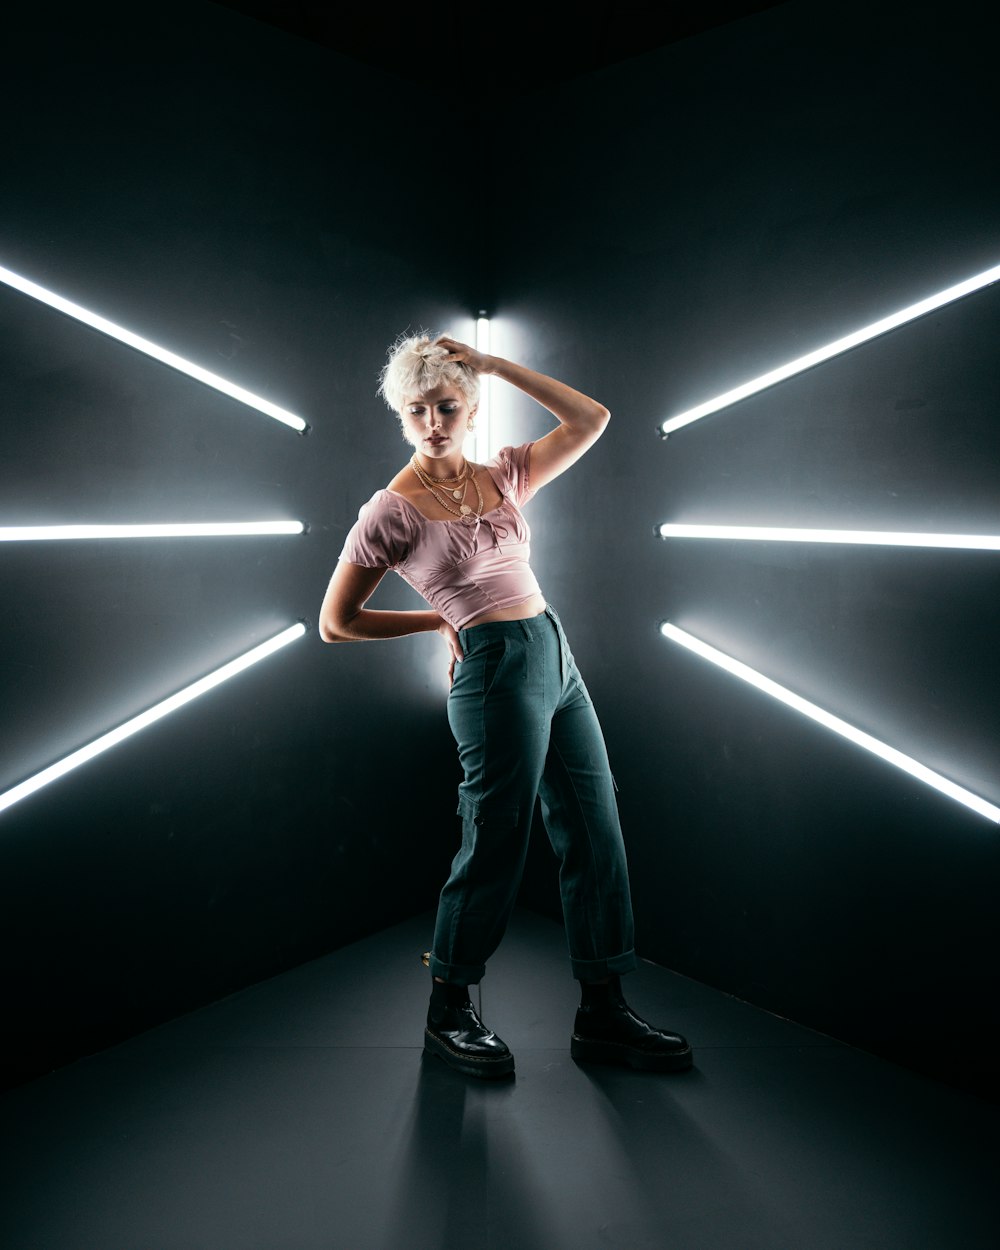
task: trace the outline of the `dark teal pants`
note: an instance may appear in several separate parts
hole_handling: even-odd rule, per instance
[[[447,709],[465,777],[458,790],[463,840],[440,896],[430,964],[433,975],[461,984],[477,983],[502,937],[515,902],[525,860],[536,796],[540,798],[546,831],[560,864],[559,883],[573,976],[584,981],[631,970],[635,965],[633,923],[627,867],[611,773],[600,725],[555,611],[550,606],[543,614],[527,620],[489,623],[458,632],[465,659],[456,666]]]

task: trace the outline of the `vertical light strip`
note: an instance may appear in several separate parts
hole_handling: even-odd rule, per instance
[[[996,823],[1000,823],[1000,809],[915,760],[797,695],[751,668],[668,622],[660,625],[661,634],[822,725],[869,751],[972,810]]]
[[[181,523],[66,525],[34,526],[0,526],[0,542],[121,539],[126,538],[175,538],[217,536],[229,537],[252,536],[274,536],[303,534],[306,526],[300,521],[261,521],[257,522],[203,522]]]
[[[1000,280],[1000,264],[881,319],[713,398],[662,423],[660,429],[663,436],[805,370],[893,329]]]
[[[666,523],[659,526],[657,531],[662,538],[730,539],[734,540],[895,546],[1000,551],[1000,535],[989,535],[826,529],[820,529]]]
[[[491,378],[487,375],[480,378],[480,394],[478,411],[475,423],[476,427],[473,459],[481,461],[488,459],[492,453],[490,419],[490,390]],[[490,323],[485,311],[481,309],[476,324],[476,350],[482,353],[490,355]]]
[[[115,745],[282,648],[307,633],[305,623],[299,622],[164,700],[0,795],[0,812]]]
[[[310,428],[302,418],[204,368],[29,280],[0,265],[0,281],[17,290],[157,360],[302,433]]]

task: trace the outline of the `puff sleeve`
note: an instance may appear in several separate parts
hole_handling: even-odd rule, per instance
[[[515,504],[519,506],[529,501],[535,493],[530,484],[530,452],[534,442],[528,442],[517,447],[505,446],[492,459],[504,483],[503,493],[510,496]]]
[[[394,568],[407,558],[410,546],[408,527],[401,499],[386,490],[380,490],[360,509],[358,519],[348,533],[339,560],[369,568]]]

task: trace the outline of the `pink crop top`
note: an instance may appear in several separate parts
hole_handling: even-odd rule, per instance
[[[368,568],[392,568],[457,630],[481,614],[522,602],[541,590],[529,565],[531,532],[518,507],[534,495],[529,483],[530,442],[518,447],[504,447],[485,465],[503,497],[499,506],[486,514],[443,521],[427,519],[407,498],[385,489],[378,490],[360,510],[358,520],[348,534],[339,559]]]

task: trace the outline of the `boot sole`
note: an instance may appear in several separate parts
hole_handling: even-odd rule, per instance
[[[515,1067],[513,1054],[497,1058],[479,1058],[455,1052],[429,1030],[425,1030],[424,1051],[430,1054],[436,1055],[451,1067],[467,1075],[487,1079],[502,1078],[513,1074]]]
[[[634,1069],[648,1071],[680,1071],[689,1069],[693,1064],[693,1053],[690,1047],[682,1051],[662,1053],[646,1052],[623,1043],[587,1039],[574,1034],[571,1039],[571,1057],[576,1061],[630,1066]]]

